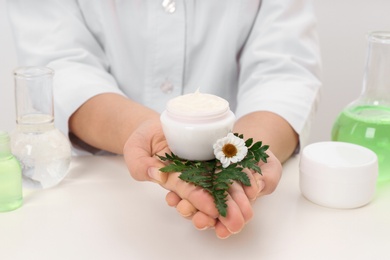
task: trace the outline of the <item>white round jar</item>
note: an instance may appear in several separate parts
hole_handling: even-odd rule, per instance
[[[197,92],[176,97],[168,102],[166,109],[161,115],[161,120],[163,131],[167,140],[170,150],[180,158],[190,160],[204,161],[214,159],[213,144],[219,139],[225,137],[228,133],[232,131],[235,120],[234,113],[230,110],[228,102],[224,99],[214,95],[201,93]]]
[[[360,207],[370,202],[375,194],[376,183],[378,174],[378,163],[376,154],[372,151],[362,146],[350,143],[326,141],[324,142],[312,143],[304,148],[301,155],[299,181],[302,194],[309,200],[319,205],[332,208],[344,209],[348,209]]]

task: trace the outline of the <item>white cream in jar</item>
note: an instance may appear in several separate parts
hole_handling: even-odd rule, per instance
[[[214,159],[213,144],[219,139],[225,137],[228,133],[232,131],[235,120],[235,116],[229,107],[229,103],[224,99],[214,95],[201,93],[197,92],[180,96],[173,99],[168,102],[166,109],[161,115],[161,121],[164,133],[171,151],[181,158],[189,160],[196,160],[201,161]]]

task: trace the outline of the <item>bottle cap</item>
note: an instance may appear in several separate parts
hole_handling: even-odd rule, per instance
[[[350,143],[329,141],[310,144],[304,148],[301,155],[299,181],[302,194],[309,200],[315,203],[326,207],[343,209],[360,207],[370,202],[375,194],[376,182],[378,174],[378,164],[377,155],[369,149],[362,146]]]

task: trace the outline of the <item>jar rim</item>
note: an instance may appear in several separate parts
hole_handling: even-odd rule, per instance
[[[45,76],[53,76],[54,74],[54,70],[48,67],[40,66],[21,66],[23,67],[19,67],[14,70],[14,75],[15,77],[26,78],[33,78]]]
[[[390,44],[390,31],[374,31],[368,34],[368,39],[372,42],[379,43]]]
[[[167,112],[171,115],[173,115],[177,117],[181,117],[186,118],[184,117],[193,118],[210,118],[219,117],[219,116],[224,114],[229,111],[229,107],[224,107],[224,108],[212,111],[196,112],[191,113],[187,112],[183,112],[179,110],[177,110],[167,107]]]
[[[205,107],[201,109],[191,111],[183,109],[183,107],[177,106],[177,102],[181,102],[177,99],[185,98],[189,95],[198,95],[195,93],[190,93],[192,94],[183,95],[169,101],[166,108],[167,112],[171,115],[182,118],[202,119],[217,118],[226,114],[230,110],[228,102],[224,99],[218,96],[210,94],[200,94],[204,97],[210,97],[214,100],[218,102],[218,107],[214,107],[210,110],[204,109]],[[203,104],[206,105],[208,104]]]

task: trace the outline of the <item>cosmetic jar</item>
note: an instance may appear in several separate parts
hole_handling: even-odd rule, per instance
[[[179,157],[183,159],[191,160],[204,161],[214,159],[213,144],[219,139],[225,137],[228,133],[232,131],[235,120],[234,113],[230,110],[228,102],[224,99],[211,94],[205,94],[197,92],[179,96],[169,101],[165,110],[161,115],[161,121],[164,133],[171,151]]]
[[[378,162],[377,155],[369,149],[359,145],[343,142],[334,142],[330,141],[310,144],[303,149],[300,159],[300,164],[299,183],[302,194],[310,201],[322,206],[341,209],[348,209],[360,207],[370,202],[374,196],[378,172]]]

